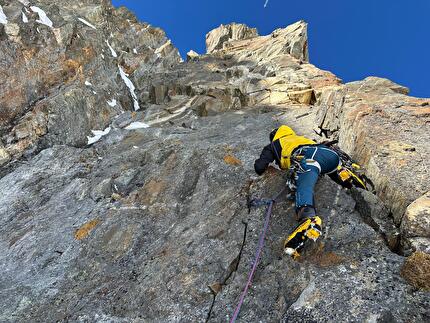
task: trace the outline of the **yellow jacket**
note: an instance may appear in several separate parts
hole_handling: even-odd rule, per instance
[[[278,128],[271,142],[273,142],[279,139],[279,142],[282,149],[281,156],[276,156],[279,160],[279,164],[281,169],[289,169],[291,162],[290,158],[293,151],[296,148],[303,145],[312,145],[317,143],[305,137],[296,135],[294,131],[290,127],[283,125]],[[275,152],[277,154],[276,149]]]

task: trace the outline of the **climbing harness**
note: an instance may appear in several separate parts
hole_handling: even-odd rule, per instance
[[[252,267],[248,275],[248,279],[241,295],[237,306],[229,323],[233,323],[236,321],[248,289],[250,286],[257,267],[259,262],[262,250],[264,246],[264,240],[268,229],[269,223],[271,216],[273,205],[276,201],[287,188],[288,187],[284,187],[273,199],[253,199],[248,202],[248,207],[254,206],[257,207],[265,205],[269,206],[268,207],[266,213],[263,230],[260,235],[257,249]]]
[[[337,141],[331,141],[320,144],[327,147],[339,156],[340,162],[336,169],[334,171],[326,174],[331,176],[335,175],[336,179],[335,181],[345,187],[350,188],[354,186],[370,191],[374,191],[374,186],[371,180],[365,175],[363,170],[359,164],[354,161],[351,157],[336,145]],[[291,165],[288,171],[288,175],[287,184],[291,190],[295,190],[295,182],[297,179],[297,173],[306,171],[302,168],[301,161],[303,160],[302,149],[310,146],[303,146],[293,151],[291,158]],[[320,165],[311,159],[307,160],[307,163],[320,169]],[[318,149],[328,149],[317,145]]]

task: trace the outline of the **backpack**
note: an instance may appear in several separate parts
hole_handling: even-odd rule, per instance
[[[287,170],[291,167],[291,155],[295,148],[304,145],[315,145],[315,142],[305,137],[296,135],[296,134],[289,126],[283,125],[278,128],[272,131],[270,135],[271,142],[273,146],[275,141],[278,140],[281,147],[281,152],[280,156],[276,156],[279,162],[280,169]],[[276,149],[273,147],[273,151],[277,154]]]

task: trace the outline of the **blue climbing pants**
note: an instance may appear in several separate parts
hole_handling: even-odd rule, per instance
[[[314,146],[307,146],[299,148],[298,154],[304,156],[300,163],[300,170],[297,171],[296,184],[297,187],[296,192],[296,211],[298,211],[301,207],[306,206],[314,207],[314,188],[320,174],[321,175],[328,174],[335,171],[340,163],[340,159],[336,152],[323,145],[318,145]]]

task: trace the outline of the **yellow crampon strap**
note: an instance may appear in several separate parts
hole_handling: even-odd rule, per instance
[[[312,227],[306,232],[306,236],[314,241],[316,241],[319,237],[321,235],[321,231],[320,230],[316,228],[312,225]]]
[[[358,183],[362,188],[366,189],[366,185],[364,181],[350,170],[342,166],[338,166],[338,174],[340,179],[344,182],[350,181],[354,181]],[[359,170],[360,166],[359,165],[354,163],[352,166],[355,169]]]
[[[299,252],[308,238],[314,241],[318,239],[321,234],[321,230],[322,221],[319,216],[315,216],[304,221],[287,237],[284,243],[284,252],[290,256],[294,259],[296,259],[300,256]]]

